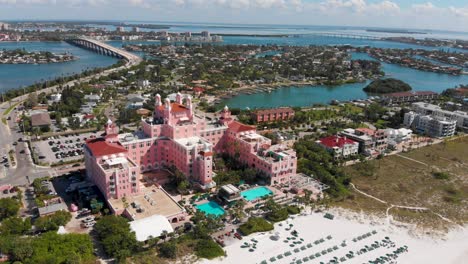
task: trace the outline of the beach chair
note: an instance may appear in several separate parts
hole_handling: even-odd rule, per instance
[[[260,264],[267,264],[267,261],[266,260],[262,260],[264,261],[260,262]]]
[[[277,259],[282,259],[283,257],[282,253],[281,255],[280,253],[277,257]]]
[[[306,248],[307,247],[303,246],[299,249],[304,250],[306,250]]]
[[[329,234],[326,238],[327,240],[331,240],[332,238],[331,234],[330,236]]]
[[[308,262],[309,261],[309,257],[305,257],[302,259],[304,262]]]
[[[309,242],[306,246],[307,248],[311,248],[312,246],[311,242],[310,244]]]
[[[296,253],[300,252],[299,248],[295,248],[297,249],[294,249],[295,254]]]
[[[276,258],[275,257],[271,257],[270,260],[271,262],[275,262],[276,260]]]

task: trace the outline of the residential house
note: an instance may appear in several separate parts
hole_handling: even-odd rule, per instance
[[[323,147],[333,154],[334,158],[347,158],[358,154],[359,150],[359,143],[349,138],[335,135],[326,137],[316,141],[316,143]]]

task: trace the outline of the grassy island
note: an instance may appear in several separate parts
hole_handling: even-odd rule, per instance
[[[400,80],[392,78],[387,78],[389,79],[382,79],[376,80],[372,82],[367,86],[362,89],[367,93],[382,94],[400,92],[408,91],[412,90],[412,87],[408,84]]]

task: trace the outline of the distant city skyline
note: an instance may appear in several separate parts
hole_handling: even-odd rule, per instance
[[[468,31],[468,0],[435,0],[431,1],[417,0],[270,0],[115,0],[0,0],[0,20],[105,20],[132,21],[153,21],[213,23],[317,25],[401,28],[427,29],[461,31]]]

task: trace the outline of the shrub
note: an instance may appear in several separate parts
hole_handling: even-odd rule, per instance
[[[20,205],[18,201],[12,198],[3,198],[1,199],[0,200],[0,221],[1,221],[6,218],[14,216],[16,216],[20,208]]]
[[[109,256],[117,258],[118,260],[122,260],[130,256],[137,247],[137,242],[135,233],[130,230],[130,225],[126,219],[122,217],[113,215],[109,215],[101,218],[96,224],[94,228],[97,234],[98,239],[103,246],[105,251]]]
[[[257,218],[253,217],[248,219],[248,221],[240,226],[239,229],[244,235],[248,235],[257,232],[263,232],[272,230],[274,229],[274,225],[262,218]]]
[[[222,256],[226,255],[225,254],[222,248],[215,242],[211,239],[202,239],[197,242],[195,249],[195,253],[198,257],[202,258],[211,259]]]
[[[287,219],[289,215],[288,211],[286,207],[275,210],[274,210],[267,214],[267,219],[273,222],[279,222]]]
[[[443,197],[444,201],[452,203],[460,203],[463,199],[463,195],[461,191],[451,186],[449,186],[445,188],[446,195]]]
[[[10,256],[9,263],[95,263],[95,257],[93,254],[93,245],[90,236],[86,234],[64,234],[60,235],[53,232],[49,232],[39,236],[30,237],[26,236],[0,236],[0,251]]]
[[[37,230],[44,232],[49,231],[54,231],[58,230],[59,226],[64,226],[70,221],[72,217],[71,213],[70,213],[66,211],[59,211],[55,213],[54,214],[38,218],[34,224]]]
[[[301,210],[300,209],[299,207],[295,206],[287,206],[287,210],[290,215],[299,214]]]
[[[448,173],[444,172],[434,172],[433,175],[434,178],[437,179],[446,180],[450,178],[450,175]]]
[[[4,235],[10,234],[15,235],[19,235],[26,234],[31,228],[31,222],[30,218],[23,219],[19,217],[11,217],[2,221],[2,222],[0,226],[0,232]]]
[[[162,257],[166,258],[170,258],[175,259],[176,257],[177,247],[175,243],[176,242],[165,242],[167,243],[162,243],[159,247],[159,255]]]

